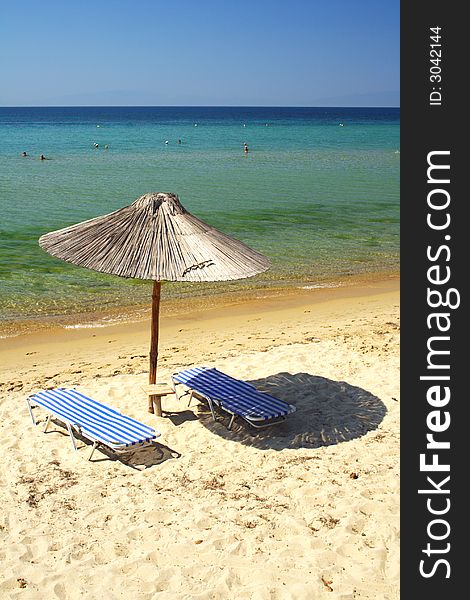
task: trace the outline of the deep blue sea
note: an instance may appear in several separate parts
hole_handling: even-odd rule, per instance
[[[228,234],[238,238],[271,258],[273,266],[269,271],[250,280],[221,284],[165,284],[163,293],[168,297],[264,287],[316,286],[357,274],[399,271],[399,219],[400,111],[395,108],[83,107],[51,108],[0,108],[0,320],[11,321],[75,313],[149,302],[149,284],[95,273],[54,259],[39,248],[37,241],[41,234],[127,206],[143,193],[154,191],[175,192],[187,210]],[[249,154],[243,152],[244,142],[249,145]],[[43,153],[48,160],[38,160]]]

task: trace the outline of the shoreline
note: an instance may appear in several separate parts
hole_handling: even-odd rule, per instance
[[[321,322],[321,315],[327,315],[332,311],[336,315],[341,308],[372,301],[376,298],[399,295],[399,276],[391,276],[387,278],[355,280],[344,286],[289,290],[289,293],[264,294],[253,297],[240,296],[225,298],[196,299],[191,303],[182,303],[173,312],[168,305],[163,305],[160,317],[160,340],[159,371],[170,359],[171,351],[198,345],[201,337],[238,331],[242,342],[237,343],[238,349],[245,344],[250,345],[250,323],[258,322],[275,327],[293,320],[300,326],[302,317],[307,313],[315,313]],[[15,336],[0,338],[0,391],[12,381],[17,381],[26,375],[27,385],[46,383],[48,378],[54,383],[55,377],[70,372],[70,365],[79,364],[82,355],[91,353],[103,359],[112,374],[112,364],[120,365],[124,363],[128,372],[145,372],[148,365],[148,350],[150,331],[150,306],[135,320],[119,321],[103,326],[97,325],[73,327],[49,323],[46,328],[18,332]],[[33,376],[45,370],[54,372],[54,376],[37,379]],[[278,343],[283,343],[287,340],[286,331],[280,331]],[[197,360],[197,350],[192,355],[189,351],[187,356]]]
[[[247,290],[223,291],[218,293],[198,294],[192,297],[165,297],[164,288],[161,303],[161,316],[174,316],[200,310],[216,310],[257,300],[272,299],[286,299],[295,296],[309,296],[323,290],[351,288],[393,280],[399,280],[399,271],[364,273],[329,279],[320,280],[316,283],[309,283],[286,286],[263,286],[251,288]],[[104,310],[42,315],[24,318],[0,320],[0,345],[3,339],[9,339],[28,333],[61,329],[85,329],[106,328],[125,323],[136,323],[149,319],[150,309],[151,288],[149,287],[149,303],[125,304]]]

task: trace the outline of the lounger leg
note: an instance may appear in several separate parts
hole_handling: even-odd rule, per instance
[[[76,443],[74,438],[71,426],[68,422],[67,425],[67,429],[69,433],[72,443],[74,449],[76,452],[77,448]]]
[[[212,401],[208,397],[208,402],[212,416],[214,421],[216,421],[216,419],[213,407]]]
[[[88,459],[90,462],[94,452],[98,445],[98,442],[95,441],[93,444],[91,452]]]
[[[177,386],[176,382],[172,379],[172,387],[177,400],[181,400],[184,396],[189,394],[191,392],[187,391],[183,391],[180,396],[177,390]],[[191,394],[192,396],[192,391]],[[191,398],[190,401],[191,403]]]
[[[193,399],[193,391],[190,392],[190,393],[188,405],[188,409],[190,407],[192,399]]]
[[[26,399],[26,400],[29,412],[30,415],[33,423],[33,425],[37,425],[35,418],[33,414],[31,404],[29,398]]]
[[[179,399],[178,394],[176,388],[176,384],[172,376],[171,381],[171,385],[176,397],[178,401]]]
[[[48,415],[45,426],[44,431],[44,433],[46,433],[49,425],[50,423],[50,422],[52,415]]]
[[[229,423],[228,428],[230,430],[232,426],[236,416],[234,415],[232,415]]]

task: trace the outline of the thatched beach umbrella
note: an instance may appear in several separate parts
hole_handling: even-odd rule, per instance
[[[149,383],[155,384],[157,367],[160,294],[162,280],[172,281],[201,282],[235,280],[253,276],[268,269],[270,264],[266,257],[242,243],[222,233],[186,211],[174,193],[150,193],[142,196],[130,205],[111,213],[43,235],[39,240],[40,246],[50,254],[65,261],[100,272],[117,275],[126,278],[153,280]]]

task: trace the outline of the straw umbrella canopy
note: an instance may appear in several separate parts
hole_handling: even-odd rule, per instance
[[[271,264],[266,257],[237,240],[224,234],[191,214],[182,206],[177,195],[172,193],[149,193],[140,197],[130,205],[113,212],[43,235],[39,240],[40,246],[51,255],[68,262],[100,272],[111,274],[126,278],[153,280],[149,384],[156,382],[161,281],[208,282],[234,280],[251,277],[268,269]]]

